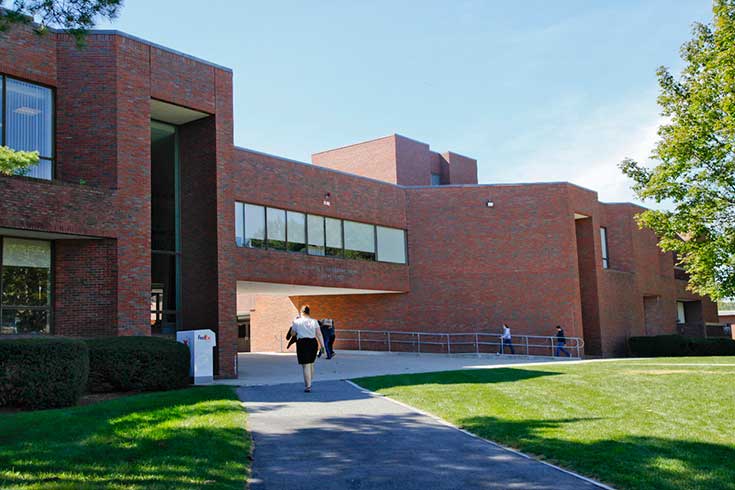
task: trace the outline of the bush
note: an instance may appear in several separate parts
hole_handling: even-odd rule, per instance
[[[85,389],[88,378],[89,362],[88,349],[84,341],[54,337],[39,337],[37,338],[0,339],[0,406],[10,406],[33,409],[62,407],[75,405]]]
[[[88,389],[91,392],[131,391],[135,390],[150,391],[170,390],[187,386],[189,382],[189,373],[190,355],[188,347],[173,340],[157,337],[133,336],[131,337],[109,337],[88,339],[90,371]]]
[[[704,356],[720,356],[735,355],[735,340],[721,338],[713,339],[690,338],[679,335],[660,335],[658,336],[648,336],[630,337],[629,342],[631,354],[637,357],[655,357]]]

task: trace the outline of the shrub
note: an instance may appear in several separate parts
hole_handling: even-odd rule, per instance
[[[39,337],[33,338],[0,339],[0,405],[13,406],[23,408],[36,409],[62,407],[74,405],[85,390],[88,377],[89,360],[87,346],[83,341],[56,337]]]
[[[691,343],[692,355],[699,356],[730,356],[735,355],[735,340],[722,338],[717,338],[715,339],[691,339]]]
[[[189,373],[190,355],[188,347],[173,340],[157,337],[134,336],[130,337],[106,337],[86,340],[89,350],[90,373],[88,387],[90,392],[130,391],[136,390],[149,391],[169,390],[183,387],[189,385]]]
[[[668,356],[672,357],[685,356],[706,356],[735,355],[735,340],[721,338],[713,339],[690,338],[679,335],[660,335],[658,336],[650,336],[630,337],[629,342],[631,354],[638,357],[661,357]]]

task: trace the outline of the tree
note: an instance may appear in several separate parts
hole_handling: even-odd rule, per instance
[[[670,204],[669,210],[647,210],[637,217],[639,225],[653,230],[658,236],[660,249],[675,252],[690,277],[689,286],[691,290],[715,299],[735,296],[735,0],[714,0],[713,8],[714,18],[711,24],[696,23],[693,27],[693,38],[682,46],[680,54],[686,65],[677,79],[666,67],[660,67],[657,72],[660,91],[658,102],[667,121],[658,130],[659,139],[650,157],[656,164],[654,168],[648,168],[630,159],[624,160],[619,167],[634,181],[633,189],[639,198]]]
[[[30,167],[38,163],[39,159],[39,154],[35,151],[31,152],[21,151],[17,151],[5,146],[0,146],[0,175],[22,175],[26,174]]]
[[[83,46],[88,30],[94,27],[98,18],[115,19],[122,4],[122,0],[13,0],[6,10],[6,0],[0,0],[0,32],[7,32],[14,24],[31,24],[35,20],[39,23],[34,27],[37,33],[42,34],[50,27],[63,29],[74,36],[79,46]]]

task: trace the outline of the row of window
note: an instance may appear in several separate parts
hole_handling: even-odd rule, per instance
[[[0,145],[21,151],[38,151],[41,158],[39,163],[30,168],[27,175],[32,177],[50,180],[52,176],[54,154],[53,141],[53,92],[49,88],[0,75]]]
[[[0,237],[1,246],[0,251],[2,255],[0,262],[0,334],[50,333],[51,301],[51,242],[47,241]]]
[[[406,238],[404,230],[280,209],[238,202],[235,204],[236,226],[236,244],[242,247],[275,249],[321,256],[329,256],[403,264],[407,263]]]

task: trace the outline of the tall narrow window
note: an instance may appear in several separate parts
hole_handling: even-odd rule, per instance
[[[322,256],[325,255],[325,227],[324,222],[325,218],[321,216],[307,215],[308,253],[311,255],[318,255]]]
[[[385,262],[390,262],[402,264],[406,264],[406,249],[405,234],[404,230],[385,227],[377,226],[377,260]]]
[[[37,178],[51,180],[52,174],[54,153],[53,148],[53,98],[51,89],[34,84],[4,77],[4,100],[0,104],[4,117],[4,123],[1,129],[2,145],[7,146],[15,150],[28,151],[37,151],[40,156],[40,162],[29,169],[26,175]]]
[[[50,333],[51,287],[51,243],[46,241],[11,238],[2,238],[2,261],[0,282],[2,286],[0,297],[0,334]]]
[[[348,221],[344,221],[344,238],[345,258],[368,260],[375,260],[375,227],[372,225]]]
[[[431,185],[433,186],[437,186],[441,185],[441,175],[436,173],[432,173],[431,176]]]
[[[686,312],[685,303],[681,301],[676,301],[677,307],[677,323],[680,324],[685,324],[686,322]]]
[[[254,248],[265,248],[266,228],[265,207],[245,203],[244,208],[245,219],[244,217],[244,246]]]
[[[267,224],[267,246],[269,249],[282,250],[286,250],[286,214],[285,210],[272,208],[266,208]]]
[[[235,232],[236,244],[239,248],[244,246],[244,205],[240,202],[235,202]]]
[[[607,270],[609,267],[608,242],[607,237],[607,230],[605,227],[601,227],[600,230],[601,247],[602,255],[602,267]]]
[[[294,252],[306,252],[306,215],[303,213],[287,211],[287,250]]]

